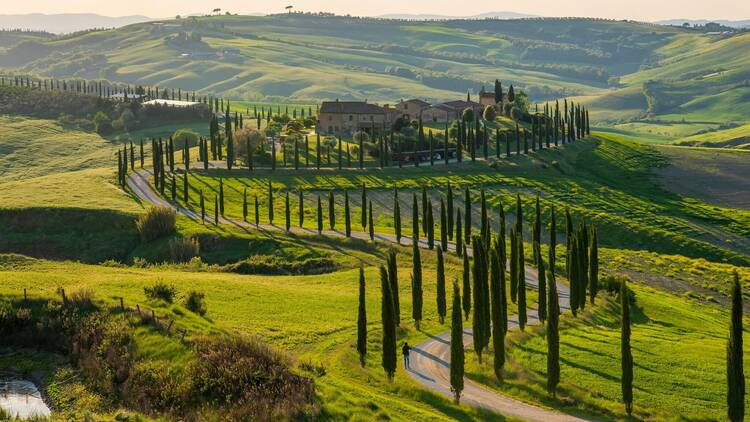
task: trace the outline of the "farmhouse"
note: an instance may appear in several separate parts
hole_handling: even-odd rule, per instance
[[[399,101],[395,106],[396,111],[398,112],[399,116],[406,116],[410,120],[416,120],[421,116],[422,111],[430,107],[429,103],[425,101],[417,99],[412,99],[404,101],[404,100]]]
[[[369,132],[374,128],[380,128],[391,123],[397,113],[394,109],[388,106],[381,106],[363,101],[324,101],[320,107],[319,116],[319,133],[327,135],[350,135],[359,130]]]
[[[459,119],[466,108],[472,108],[475,113],[481,112],[482,108],[482,104],[471,101],[457,100],[434,105],[422,111],[422,119],[427,122],[444,123]]]

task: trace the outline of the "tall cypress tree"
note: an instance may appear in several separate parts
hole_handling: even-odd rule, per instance
[[[246,222],[247,220],[248,209],[247,196],[247,188],[243,188],[243,221]]]
[[[535,219],[533,228],[532,239],[532,244],[541,244],[541,217],[540,202],[539,197],[537,194],[535,205]],[[534,264],[537,265],[540,257],[535,252],[534,257]]]
[[[730,326],[730,333],[727,348],[727,411],[728,419],[732,422],[738,422],[744,420],[745,383],[743,363],[743,350],[742,291],[737,271],[735,269],[734,276],[734,280],[732,292],[732,304]]]
[[[546,278],[546,266],[542,257],[541,256],[541,252],[539,249],[538,253],[539,257],[538,268],[538,317],[539,321],[543,323],[547,318],[547,311]],[[539,244],[537,244],[537,248],[540,248]]]
[[[446,208],[447,220],[447,224],[448,238],[453,241],[454,215],[454,206],[453,193],[452,188],[450,182],[448,182],[447,191]]]
[[[273,225],[274,215],[274,207],[273,190],[271,182],[269,180],[268,185],[268,196],[269,194],[268,203],[269,208],[268,212],[269,220],[269,224]]]
[[[435,238],[434,233],[434,221],[431,200],[428,200],[427,205],[426,221],[427,231],[428,248],[431,250],[434,249],[434,242]]]
[[[373,216],[373,210],[372,201],[369,201],[369,213],[368,211],[369,221],[368,225],[369,235],[371,240],[374,240],[375,235],[374,231]]]
[[[388,280],[391,290],[395,316],[395,322],[397,326],[400,325],[400,303],[398,281],[398,271],[396,253],[392,248],[388,253],[386,260],[388,271]]]
[[[464,218],[464,243],[468,245],[471,241],[471,201],[470,192],[468,187],[466,186],[464,196],[464,211],[465,209]]]
[[[361,225],[364,230],[367,226],[367,196],[366,187],[364,183],[362,184],[361,197]]]
[[[451,336],[450,373],[451,391],[453,391],[455,402],[458,403],[464,387],[464,363],[463,326],[461,311],[461,298],[457,281],[453,281],[453,296],[452,313]]]
[[[487,292],[484,287],[484,280],[486,269],[485,254],[480,236],[472,236],[473,263],[472,269],[473,293],[473,324],[472,328],[473,332],[473,340],[474,348],[480,365],[482,361],[482,352],[486,345],[487,336],[486,338],[484,325],[489,323],[485,320],[484,297]]]
[[[444,324],[445,317],[447,312],[446,307],[446,290],[445,279],[444,258],[442,246],[438,246],[437,253],[437,273],[436,290],[437,310],[440,324]]]
[[[357,325],[358,329],[357,334],[357,350],[359,355],[361,367],[365,368],[365,361],[367,350],[367,322],[366,311],[364,267],[360,266],[359,273],[359,291],[358,314],[358,320]]]
[[[511,227],[510,236],[510,258],[509,262],[510,270],[510,291],[511,301],[516,304],[517,300],[517,294],[518,270],[519,272],[518,263],[519,261],[517,256],[518,252],[517,242],[516,229],[515,227]]]
[[[344,205],[345,221],[345,231],[346,237],[351,237],[351,222],[350,209],[348,192],[349,191],[345,190],[345,201]]]
[[[416,193],[413,193],[412,212],[412,242],[418,244],[419,240],[419,215],[417,199]]]
[[[622,372],[621,383],[623,400],[628,415],[632,414],[633,390],[632,384],[633,382],[633,360],[630,343],[630,337],[631,333],[630,320],[629,292],[624,279],[621,283],[620,299],[621,303],[621,362]],[[744,403],[744,397],[742,399]]]
[[[448,246],[448,237],[447,220],[445,204],[444,200],[441,197],[440,204],[440,244],[443,250],[447,250]]]
[[[321,234],[323,229],[323,215],[322,202],[320,196],[321,195],[317,195],[317,225],[318,233]]]
[[[422,305],[423,301],[422,280],[421,255],[419,246],[416,243],[412,245],[413,249],[413,263],[411,283],[412,285],[412,316],[415,322],[415,326],[418,331],[420,328],[420,323],[422,319]]]
[[[299,227],[302,228],[304,224],[304,192],[302,188],[300,188],[298,192],[298,213]]]
[[[286,231],[290,230],[291,221],[290,208],[290,198],[289,191],[286,191],[285,200],[285,227]]]
[[[381,287],[382,294],[381,301],[382,339],[382,366],[385,371],[387,377],[388,383],[392,383],[396,368],[396,328],[397,324],[395,316],[394,301],[388,275],[385,268],[381,265],[380,269]]]
[[[397,187],[394,187],[394,228],[397,241],[400,245],[401,236],[402,238],[401,222],[400,205],[398,195],[398,191]]]
[[[199,192],[200,201],[201,215],[201,219],[202,223],[205,223],[205,218],[206,214],[205,209],[205,202],[203,192],[201,189]]]
[[[495,247],[492,248],[490,254],[490,282],[492,333],[493,349],[494,353],[493,358],[493,366],[495,374],[498,380],[502,381],[502,371],[505,361],[505,349],[504,345],[505,337],[505,326],[503,305],[504,297],[504,287],[501,278],[501,263],[498,249],[500,244],[495,241]]]
[[[464,244],[463,251],[463,277],[462,281],[463,293],[463,304],[462,302],[465,318],[468,321],[471,308],[471,291],[472,293],[471,284],[471,276],[469,258]]]
[[[550,218],[549,241],[549,259],[548,257],[549,269],[550,271],[555,272],[556,250],[556,222],[555,209],[554,204],[551,205]]]
[[[259,202],[258,198],[256,193],[256,195],[254,195],[254,211],[255,223],[256,227],[258,226],[260,221]]]
[[[548,307],[547,312],[548,316],[546,337],[547,341],[547,390],[554,398],[556,395],[556,390],[560,380],[559,347],[559,306],[557,289],[554,274],[551,270],[548,274],[548,297],[547,303]]]
[[[215,196],[214,219],[214,223],[218,226],[219,222],[219,211],[218,198],[219,197]]]
[[[334,195],[332,190],[329,190],[328,200],[328,204],[329,224],[330,230],[335,230],[335,210]]]
[[[424,186],[422,189],[422,194],[421,198],[422,202],[422,231],[423,235],[427,236],[428,226],[428,221],[427,217],[428,209],[428,203],[426,189]]]

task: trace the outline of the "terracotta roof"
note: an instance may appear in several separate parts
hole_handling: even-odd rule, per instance
[[[478,108],[482,106],[478,103],[472,101],[468,102],[463,100],[454,100],[456,101],[451,101],[439,104],[434,107],[450,110],[456,111],[454,110],[463,110],[470,107]]]
[[[411,100],[402,101],[402,103],[414,103],[418,105],[423,107],[427,107],[431,105],[427,102],[419,99],[409,99]]]
[[[323,101],[320,108],[320,113],[360,114],[381,114],[385,112],[383,108],[377,105],[360,101]]]

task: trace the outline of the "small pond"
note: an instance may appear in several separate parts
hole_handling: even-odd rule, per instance
[[[33,382],[24,380],[0,380],[0,408],[12,416],[22,419],[37,417],[47,417],[51,414],[50,410],[43,400],[41,394],[36,386]]]

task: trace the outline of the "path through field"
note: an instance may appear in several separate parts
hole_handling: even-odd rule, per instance
[[[453,395],[450,389],[450,331],[428,339],[412,348],[411,368],[408,372],[411,377],[424,386],[440,394],[452,399]],[[587,420],[528,404],[483,387],[465,378],[465,387],[461,399],[462,403],[490,410],[507,416],[530,421],[583,421]],[[129,187],[138,198],[156,205],[172,208],[181,214],[196,219],[200,219],[200,215],[193,211],[168,202],[152,189],[149,180],[152,174],[150,170],[140,169],[131,174],[127,181]],[[265,224],[256,225],[251,223],[220,217],[220,223],[249,227],[255,227],[265,230],[284,230],[283,227]],[[569,309],[569,291],[568,286],[558,282],[557,287],[560,299],[561,310]],[[535,268],[525,267],[527,287],[535,289],[539,286]],[[375,240],[397,243],[396,235],[384,234],[375,234]],[[465,348],[471,348],[473,337],[470,329],[465,329],[463,340]],[[305,228],[291,227],[290,232],[313,234],[317,231]],[[341,230],[323,230],[322,234],[329,236],[345,236]],[[369,239],[369,234],[365,232],[352,231],[350,236],[361,239]],[[517,328],[517,315],[509,316],[509,329]],[[528,315],[528,325],[538,323],[535,312]],[[410,246],[412,237],[404,236],[401,240],[401,244]],[[418,243],[423,249],[428,247],[426,240],[422,239]],[[455,250],[455,244],[449,243],[449,250]]]

